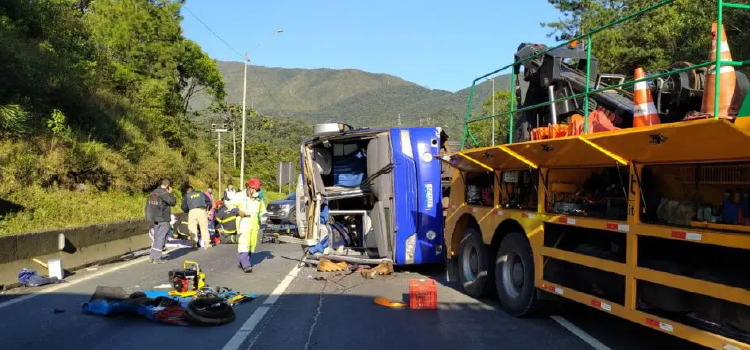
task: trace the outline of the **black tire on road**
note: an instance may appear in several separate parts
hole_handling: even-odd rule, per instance
[[[201,326],[216,326],[234,321],[235,317],[235,313],[231,306],[226,303],[223,298],[217,297],[209,297],[207,298],[199,298],[191,301],[185,310],[184,317],[189,324]]]
[[[539,305],[534,284],[534,262],[531,248],[525,235],[518,232],[511,232],[503,239],[500,245],[495,262],[495,281],[501,305],[508,314],[516,317],[520,317],[532,315]]]
[[[459,279],[463,287],[464,292],[471,297],[478,298],[492,294],[495,286],[493,282],[494,276],[491,258],[487,251],[487,248],[482,241],[480,231],[473,227],[469,227],[465,232],[459,246],[458,265],[458,269]]]

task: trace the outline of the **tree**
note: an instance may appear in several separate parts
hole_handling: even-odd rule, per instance
[[[592,42],[592,53],[599,59],[601,72],[606,72],[632,75],[636,66],[642,66],[651,71],[667,68],[675,62],[686,61],[697,63],[705,62],[708,58],[710,46],[710,26],[716,19],[716,0],[677,0],[672,3],[594,35]],[[557,40],[566,40],[611,22],[620,17],[627,15],[654,4],[652,0],[547,0],[564,15],[559,21],[541,24],[552,29],[550,36],[555,36]],[[750,32],[745,29],[750,22],[750,13],[746,11],[725,11],[725,24],[733,57],[746,57],[750,52],[746,45],[739,45],[750,39]]]
[[[474,137],[478,142],[478,146],[488,146],[492,145],[492,119],[487,119],[469,124],[469,130]],[[494,118],[495,128],[495,145],[505,143],[507,139],[509,123],[509,116],[503,115]],[[495,116],[503,113],[509,111],[510,92],[506,90],[498,90],[494,92],[495,110]],[[492,105],[493,99],[491,97],[484,101],[482,105],[483,113],[483,117],[492,116]]]
[[[215,61],[210,58],[196,43],[190,40],[185,40],[185,53],[181,56],[182,60],[177,68],[180,73],[180,85],[183,89],[184,93],[183,113],[187,113],[191,98],[205,89],[209,90],[215,102],[222,102],[226,97],[226,93],[224,89],[224,79]]]

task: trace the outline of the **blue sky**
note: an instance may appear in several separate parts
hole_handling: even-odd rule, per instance
[[[249,50],[261,42],[265,42],[250,54],[252,64],[275,67],[296,68],[330,68],[335,69],[354,68],[371,72],[391,74],[430,88],[454,91],[467,87],[474,78],[510,63],[516,48],[521,42],[553,43],[546,35],[549,31],[538,23],[557,20],[559,13],[545,0],[482,0],[466,1],[386,0],[372,1],[350,0],[283,0],[261,1],[239,0],[189,0],[185,6],[240,53]],[[242,61],[240,57],[214,36],[187,11],[183,11],[185,36],[198,42],[211,57],[220,60]],[[263,41],[277,28],[285,32]]]

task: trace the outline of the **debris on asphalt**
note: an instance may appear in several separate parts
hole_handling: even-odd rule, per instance
[[[377,305],[393,308],[402,308],[408,306],[406,303],[400,302],[393,302],[386,298],[382,297],[376,297],[373,302]]]
[[[437,285],[435,280],[431,279],[409,279],[409,307],[412,309],[437,309]]]
[[[45,285],[50,284],[58,283],[61,281],[56,277],[48,277],[40,275],[34,270],[30,270],[24,267],[19,273],[18,278],[19,283],[27,287],[36,287]]]
[[[314,280],[319,281],[325,281],[327,280],[326,277],[320,276],[318,276],[314,278]]]
[[[248,294],[235,292],[228,288],[219,287],[215,288],[205,287],[197,294],[187,297],[170,295],[168,291],[150,291],[127,294],[123,288],[99,286],[89,301],[83,305],[83,313],[102,316],[139,315],[159,323],[184,326],[213,326],[225,324],[235,320],[234,306],[256,299],[259,294]]]
[[[66,311],[62,309],[58,309],[54,308],[50,311],[54,314],[60,314],[65,312]]]
[[[34,258],[31,260],[45,268],[46,270],[48,267],[49,266],[45,263],[39,260],[39,259]]]
[[[361,268],[360,272],[364,278],[371,279],[375,279],[379,275],[389,275],[394,272],[393,268],[393,264],[390,262],[385,262],[378,265],[373,268]]]
[[[321,272],[329,272],[344,271],[348,267],[347,263],[342,261],[337,263],[335,263],[328,259],[320,258],[318,265],[317,270]]]

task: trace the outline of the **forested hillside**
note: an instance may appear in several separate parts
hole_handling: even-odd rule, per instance
[[[0,3],[0,205],[0,233],[50,227],[69,226],[91,221],[103,222],[142,215],[143,193],[151,189],[161,177],[171,178],[177,185],[189,179],[202,187],[216,178],[217,168],[213,158],[214,150],[203,132],[197,130],[187,114],[185,96],[193,86],[201,86],[214,105],[225,98],[224,82],[216,64],[196,44],[182,36],[180,2],[147,0],[101,0],[93,1],[59,0],[36,1],[10,0]]]
[[[298,118],[310,123],[318,123],[328,121],[346,122],[354,126],[396,126],[400,114],[402,125],[416,126],[421,125],[446,126],[452,130],[458,130],[465,116],[469,92],[468,88],[455,92],[427,88],[391,75],[370,73],[354,69],[339,70],[327,69],[291,69],[248,66],[248,103],[262,114]],[[242,100],[243,67],[241,62],[218,62],[221,72],[225,79],[228,103],[239,104]],[[491,96],[491,82],[482,81],[477,84],[473,114],[482,114],[481,103]],[[200,110],[209,105],[211,99],[200,95],[191,100],[192,109]],[[496,90],[508,89],[509,85],[509,75],[495,78]],[[467,77],[467,86],[474,77]],[[512,57],[507,57],[508,64]]]

